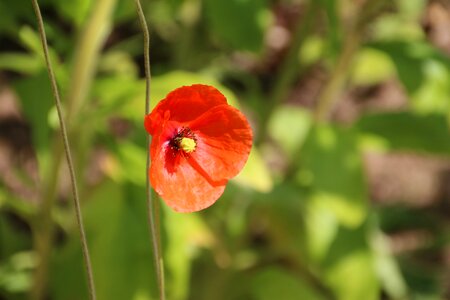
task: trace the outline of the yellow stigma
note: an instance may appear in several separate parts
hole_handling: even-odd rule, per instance
[[[190,153],[194,151],[196,148],[196,144],[195,140],[191,138],[183,137],[180,142],[179,144],[180,148],[186,152],[186,153]]]

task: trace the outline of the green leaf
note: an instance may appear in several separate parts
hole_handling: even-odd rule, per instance
[[[450,133],[447,122],[446,117],[438,114],[420,115],[408,112],[396,112],[392,113],[386,113],[367,115],[364,116],[358,121],[357,126],[363,138],[374,136],[379,139],[381,139],[388,148],[394,150],[408,150],[435,154],[446,155],[450,155]]]
[[[381,41],[386,41],[399,40],[407,42],[411,42],[424,39],[425,35],[422,23],[424,12],[426,9],[427,2],[423,0],[397,0],[391,1],[391,5],[395,6],[395,12],[389,12],[385,11],[379,15],[372,26],[371,25],[376,40]]]
[[[450,59],[428,44],[423,42],[410,42],[392,41],[390,42],[376,43],[371,46],[384,52],[389,55],[396,68],[399,78],[405,87],[410,96],[414,109],[420,112],[447,112],[450,108]]]
[[[307,189],[308,195],[305,204],[305,227],[308,253],[310,258],[318,263],[324,260],[330,252],[330,248],[334,242],[341,226],[351,229],[359,228],[366,218],[368,209],[367,198],[367,189],[362,166],[362,159],[357,147],[355,131],[351,129],[343,129],[334,127],[330,125],[316,125],[311,131],[305,143],[300,156],[302,167],[297,175],[298,182]]]
[[[406,283],[402,276],[400,269],[393,255],[391,254],[389,242],[385,236],[383,236],[382,232],[378,230],[379,231],[374,232],[372,238],[372,246],[374,253],[375,266],[381,284],[388,295],[393,299],[407,299],[407,288]]]
[[[90,194],[83,209],[86,231],[91,255],[98,298],[114,300],[135,299],[139,296],[142,299],[152,299],[156,291],[156,279],[154,275],[151,244],[149,240],[147,220],[146,216],[145,189],[131,184],[118,185],[110,181],[106,181]],[[64,248],[57,253],[53,266],[53,273],[51,285],[54,299],[87,299],[83,266],[79,242],[79,236],[74,226],[69,241]]]
[[[36,266],[36,258],[32,252],[17,252],[2,263],[0,265],[0,291],[4,290],[12,294],[23,294],[29,291],[32,281],[32,271]]]
[[[40,70],[44,67],[43,62],[37,57],[26,54],[21,53],[9,52],[4,52],[0,54],[0,69],[13,71],[29,75],[34,74]]]
[[[206,12],[207,19],[211,25],[212,33],[217,35],[217,37],[225,43],[236,49],[243,50],[247,50],[257,52],[262,48],[264,35],[263,25],[260,20],[267,11],[267,4],[265,0],[232,0],[224,1],[206,0]]]
[[[94,1],[90,0],[73,0],[68,2],[66,1],[53,1],[56,7],[61,14],[63,16],[67,19],[71,21],[76,27],[80,27],[86,19],[90,10],[91,6]]]
[[[15,90],[17,93],[21,102],[21,106],[26,118],[30,123],[32,137],[33,143],[37,152],[40,165],[41,166],[40,171],[43,172],[46,165],[46,161],[50,143],[50,134],[51,130],[48,121],[48,117],[50,110],[53,105],[53,97],[47,73],[44,71],[35,76],[19,80],[15,84]]]
[[[131,76],[115,76],[102,78],[95,81],[93,91],[95,97],[99,99],[101,106],[102,114],[107,115],[113,113],[142,124],[145,105],[145,82],[142,80],[137,80]],[[214,79],[194,73],[179,71],[174,71],[160,76],[153,76],[151,84],[151,109],[152,109],[173,90],[180,87],[195,84],[202,84],[211,85],[215,87],[226,97],[229,104],[236,107],[240,106],[234,93]]]
[[[105,116],[109,116],[113,114],[137,121],[143,121],[143,117],[145,109],[145,82],[142,80],[136,80],[135,78],[128,76],[124,76],[123,75],[106,77],[96,79],[93,85],[93,96],[98,99],[100,105],[98,113]]]
[[[311,132],[305,143],[301,156],[302,168],[298,176],[300,183],[307,186],[310,190],[309,203],[313,208],[323,209],[333,213],[339,222],[339,223],[352,228],[359,226],[365,218],[367,213],[367,190],[363,172],[361,156],[357,148],[355,133],[352,129],[341,129],[326,125],[317,125]]]
[[[424,62],[422,67],[424,75],[424,81],[412,96],[413,109],[418,112],[425,113],[441,113],[450,112],[450,63],[444,63],[442,60],[431,59]]]
[[[323,261],[323,277],[325,282],[334,292],[338,300],[358,300],[362,299],[373,300],[379,299],[380,295],[380,289],[373,255],[367,241],[367,232],[369,228],[366,223],[356,228],[347,228],[341,227],[329,249],[327,258]]]
[[[164,254],[166,265],[170,279],[167,283],[168,298],[176,300],[179,299],[186,299],[189,294],[189,289],[191,277],[191,269],[193,260],[200,254],[201,248],[212,247],[215,238],[198,214],[184,214],[176,213],[164,204],[165,212],[164,225],[167,235],[167,243]]]
[[[325,43],[324,38],[318,35],[311,35],[306,37],[301,46],[299,53],[299,59],[302,64],[306,66],[312,65],[316,63],[321,59],[324,52]]]
[[[362,251],[358,252],[353,252],[352,254],[342,258],[327,270],[326,280],[336,293],[337,299],[346,300],[358,300],[362,299],[369,300],[374,300],[379,299],[379,286],[376,275],[374,271],[373,260],[371,254],[367,251]]]
[[[26,199],[23,199],[19,196],[13,193],[13,191],[0,187],[0,211],[4,209],[12,212],[24,220],[29,220],[36,214],[37,208],[34,204]],[[1,220],[1,214],[0,217]],[[0,236],[1,238],[1,233]]]
[[[255,190],[261,192],[269,192],[273,187],[273,181],[269,170],[258,149],[257,150],[254,146],[251,151],[247,162],[240,174],[233,179],[236,183],[253,188]]]
[[[268,131],[270,135],[283,149],[289,156],[292,160],[297,155],[300,147],[306,138],[311,126],[312,119],[310,113],[304,109],[297,106],[285,105],[277,108],[273,113],[268,125]]]
[[[351,79],[354,84],[366,85],[370,85],[380,83],[389,79],[395,75],[395,66],[391,58],[385,53],[379,50],[371,48],[364,48],[359,51],[355,57],[355,61],[353,67],[351,75]]]
[[[36,54],[43,59],[44,57],[42,46],[40,39],[39,34],[31,28],[27,26],[24,26],[18,31],[20,40],[27,49],[31,52],[35,54]]]
[[[42,65],[45,65],[44,55],[41,42],[40,37],[37,31],[27,26],[22,26],[19,31],[19,38],[24,47],[28,49],[30,53],[41,59]],[[67,84],[68,80],[67,71],[64,67],[64,65],[60,64],[58,55],[50,45],[48,50],[49,54],[49,57],[51,61],[58,83],[61,85]]]
[[[110,50],[101,57],[98,68],[98,72],[106,73],[115,74],[122,77],[130,77],[135,80],[138,76],[138,67],[134,62],[130,54],[122,51],[118,51]]]
[[[132,143],[128,142],[123,142],[118,145],[118,150],[119,158],[121,166],[120,170],[121,172],[117,174],[118,179],[122,177],[138,186],[145,187],[146,182],[146,178],[145,169],[147,153],[144,149]]]
[[[327,254],[330,246],[334,239],[339,229],[339,222],[333,212],[327,207],[316,202],[306,204],[307,209],[305,216],[305,225],[307,233],[307,246],[309,255],[314,261],[319,262],[323,260]]]
[[[314,300],[319,300],[326,299],[310,284],[304,280],[304,279],[278,267],[267,267],[256,274],[252,279],[251,286],[253,299],[258,300],[270,300],[274,299],[293,300],[303,299]]]

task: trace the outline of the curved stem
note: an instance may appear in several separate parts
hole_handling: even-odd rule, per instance
[[[33,7],[37,18],[38,24],[46,65],[51,83],[53,93],[57,110],[64,148],[70,176],[77,221],[80,235],[80,238],[88,282],[89,296],[91,300],[96,299],[95,289],[91,264],[83,222],[80,203],[77,186],[75,173],[66,127],[62,110],[60,97],[56,81],[51,62],[49,58],[47,41],[42,17],[37,0],[32,0]],[[38,299],[42,295],[37,295]]]
[[[162,252],[159,223],[159,204],[157,200],[152,198],[152,192],[150,184],[149,172],[150,166],[150,155],[149,151],[151,142],[150,135],[147,135],[147,150],[146,173],[146,184],[147,212],[150,235],[150,239],[152,242],[154,261],[158,283],[159,295],[159,300],[165,300],[164,264],[163,263]],[[148,28],[142,8],[141,4],[139,0],[135,0],[136,8],[144,38],[144,58],[146,81],[145,110],[145,115],[150,114],[150,89],[151,83],[150,60],[149,53],[150,55],[150,37]]]

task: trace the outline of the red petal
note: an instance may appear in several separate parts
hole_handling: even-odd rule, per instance
[[[164,199],[168,206],[179,212],[193,212],[201,210],[210,206],[221,196],[225,188],[226,181],[218,182],[209,182],[208,179],[201,174],[188,163],[188,159],[179,152],[177,153],[168,146],[168,142],[161,144],[159,140],[153,140],[151,148],[152,158],[152,162],[150,170],[150,179],[153,187],[158,194]]]
[[[252,130],[245,116],[238,110],[228,105],[221,105],[213,108],[189,124],[190,129],[193,131],[197,138],[197,145],[196,150],[190,155],[212,179],[218,181],[224,179],[229,179],[237,175],[243,167],[248,158],[252,145]]]
[[[163,120],[169,120],[176,121],[181,123],[190,121],[195,119],[210,109],[218,105],[227,104],[226,98],[216,89],[211,86],[198,84],[190,86],[184,86],[176,89],[167,95],[165,99],[161,100],[149,115],[146,116],[144,124],[147,131],[153,136],[156,132],[158,127],[160,127]]]

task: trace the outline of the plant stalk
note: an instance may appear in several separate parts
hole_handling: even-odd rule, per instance
[[[350,68],[355,54],[358,50],[362,41],[364,32],[369,24],[375,19],[385,6],[387,2],[386,0],[367,0],[359,9],[351,24],[344,40],[343,47],[330,77],[328,81],[322,90],[318,97],[318,103],[314,113],[314,115],[316,122],[326,122],[338,99],[339,94],[342,90],[348,77]]]
[[[165,291],[164,268],[161,243],[159,217],[160,209],[158,199],[154,199],[152,196],[152,190],[150,184],[149,172],[150,168],[150,153],[151,137],[147,133],[147,149],[146,172],[146,193],[147,213],[150,237],[152,244],[154,261],[158,283],[159,297],[160,300],[165,300]],[[144,59],[146,83],[145,106],[145,115],[150,114],[150,94],[151,82],[150,47],[150,36],[147,24],[140,0],[135,0],[136,7],[144,39]]]
[[[45,31],[42,17],[37,0],[32,0],[33,8],[37,18],[38,26],[44,54],[46,65],[51,83],[53,93],[57,110],[61,134],[70,177],[77,222],[80,236],[85,267],[87,275],[89,295],[90,300],[95,300],[96,296],[93,275],[89,253],[83,222],[74,166],[69,143],[68,136],[63,114],[59,91],[50,59]],[[43,250],[43,253],[46,253],[44,260],[39,263],[40,265],[45,264],[43,275],[38,270],[37,275],[44,276],[37,281],[44,284],[36,285],[32,292],[32,299],[44,299],[45,286],[48,276],[48,261],[50,256],[53,227],[51,224],[51,208],[54,197],[48,197],[44,203],[46,207],[44,207],[43,214],[45,217],[42,221],[49,230],[44,232],[44,237],[37,237],[38,243],[38,248]],[[56,194],[57,178],[54,183],[53,181],[50,186],[55,190],[49,190],[49,194]],[[59,168],[59,164],[55,161],[53,171],[58,175]]]

